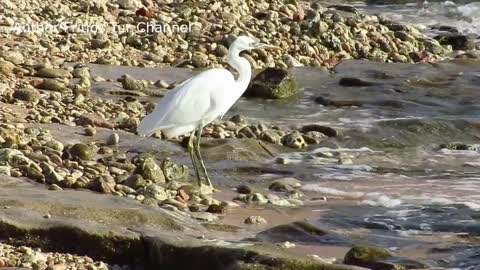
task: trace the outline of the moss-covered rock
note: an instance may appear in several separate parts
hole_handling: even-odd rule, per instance
[[[246,90],[245,94],[246,96],[259,97],[270,99],[279,99],[291,97],[297,94],[298,91],[296,82],[293,77],[288,71],[284,69],[274,68],[267,68],[257,75],[252,81],[250,87]]]
[[[25,88],[23,89],[19,89],[14,92],[12,96],[13,98],[24,101],[30,102],[34,102],[39,100],[40,98],[40,94],[38,90],[29,88]]]
[[[429,267],[422,263],[395,256],[390,252],[384,248],[372,246],[354,246],[349,250],[345,256],[344,261],[345,264],[366,267],[370,269],[377,270],[393,270],[416,269],[425,269]]]
[[[87,145],[82,143],[78,143],[78,144],[73,145],[69,150],[71,157],[80,159],[81,160],[93,160],[95,156],[95,154],[93,150],[90,146]]]
[[[44,69],[40,69],[37,73],[37,76],[47,78],[72,78],[72,74],[67,70],[50,68],[42,68]]]

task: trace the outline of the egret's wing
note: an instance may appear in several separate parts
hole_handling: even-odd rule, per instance
[[[234,81],[233,75],[228,71],[224,69],[214,69],[201,73],[179,85],[160,100],[153,112],[145,117],[138,126],[137,130],[140,135],[148,135],[153,133],[158,130],[200,123],[202,120],[214,118],[218,115],[216,108],[216,104],[223,94],[228,91],[229,86],[233,85]]]

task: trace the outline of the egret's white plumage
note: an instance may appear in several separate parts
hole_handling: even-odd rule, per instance
[[[212,69],[199,74],[183,83],[167,94],[156,106],[154,111],[143,119],[137,129],[138,133],[142,135],[150,135],[160,129],[166,137],[170,138],[185,134],[198,128],[200,124],[206,125],[225,113],[239,97],[237,97],[239,89],[235,84],[235,80],[232,74],[225,69]]]
[[[239,55],[242,51],[247,50],[273,47],[268,45],[256,42],[252,39],[245,36],[240,36],[230,46],[226,61],[238,72],[239,76],[236,80],[232,73],[225,69],[213,69],[203,72],[184,82],[172,90],[164,97],[160,101],[156,106],[153,112],[148,115],[142,120],[137,129],[138,135],[150,135],[159,130],[167,137],[170,138],[189,133],[192,133],[189,145],[189,151],[200,185],[201,181],[193,152],[194,149],[210,186],[212,186],[199,151],[200,146],[199,144],[202,128],[209,123],[223,116],[245,91],[251,79],[251,67],[248,61]],[[198,131],[196,147],[193,143],[194,134],[195,130]]]

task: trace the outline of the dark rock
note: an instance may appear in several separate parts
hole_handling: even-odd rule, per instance
[[[303,137],[300,132],[296,131],[294,131],[282,137],[281,142],[284,146],[290,147],[292,148],[301,149],[307,147],[307,145]]]
[[[339,85],[349,87],[361,87],[377,85],[377,83],[376,83],[365,81],[361,79],[349,77],[343,77],[345,78],[341,78],[339,82]]]
[[[73,145],[68,151],[71,157],[73,158],[77,158],[81,160],[93,160],[93,159],[95,156],[95,154],[91,147],[87,145],[82,143],[80,143]]]
[[[250,127],[247,126],[245,127],[241,129],[240,129],[238,133],[243,135],[247,138],[255,138],[256,136],[254,132],[252,131]]]
[[[457,28],[453,26],[443,25],[436,25],[438,26],[434,26],[431,28],[437,30],[441,31],[453,33],[457,33],[459,32]]]
[[[248,125],[248,123],[245,117],[241,115],[235,115],[233,116],[228,120],[238,125]]]
[[[125,185],[134,189],[138,189],[144,186],[145,186],[146,182],[143,177],[139,174],[136,174],[132,175],[125,180],[124,185]]]
[[[210,213],[213,213],[220,214],[225,212],[225,207],[221,205],[217,204],[211,204],[207,209],[206,211]]]
[[[441,45],[451,45],[453,50],[470,50],[475,48],[475,46],[474,39],[468,35],[458,34],[446,33],[448,34],[442,34],[435,37],[436,41],[437,39]]]
[[[269,189],[273,191],[282,192],[287,192],[292,191],[301,187],[301,182],[298,180],[294,178],[282,178],[276,180],[270,184]]]
[[[359,107],[365,104],[359,101],[349,100],[334,100],[322,97],[323,96],[319,96],[315,98],[315,102],[318,104],[325,106],[344,107],[357,106]]]
[[[342,11],[353,13],[358,13],[357,9],[354,7],[349,5],[345,5],[335,4],[336,5],[331,5],[326,8],[329,8]]]
[[[273,144],[280,144],[282,139],[282,137],[276,132],[272,130],[265,130],[267,131],[263,131],[259,136],[259,139]]]
[[[293,96],[297,93],[297,86],[295,81],[292,75],[288,71],[284,69],[274,68],[266,68],[255,77],[246,91],[244,95],[246,96],[267,98],[268,99],[278,99],[287,98]]]
[[[422,263],[406,259],[400,257],[396,257],[386,249],[380,247],[370,246],[354,246],[349,250],[345,256],[344,261],[345,264],[359,266],[368,268],[374,270],[391,270],[414,269],[425,269],[430,267]]]
[[[478,144],[470,144],[458,142],[453,142],[455,143],[441,144],[440,147],[441,149],[460,150],[464,150],[477,151],[480,149],[480,145]]]
[[[73,77],[71,73],[67,70],[62,69],[46,68],[42,68],[37,72],[37,76],[39,77],[50,78],[67,78],[69,79]]]
[[[472,50],[474,51],[469,51],[464,53],[458,54],[460,55],[455,56],[455,58],[462,59],[480,59],[480,52],[478,51]]]
[[[324,239],[325,236],[327,236],[327,232],[307,222],[303,221],[299,221],[288,224],[281,225],[271,228],[258,234],[256,238],[267,239],[278,242],[290,241],[301,242],[318,242]]]
[[[88,125],[97,127],[101,127],[105,128],[112,129],[114,128],[114,124],[105,119],[101,116],[97,114],[93,113],[88,113],[90,114],[85,114],[79,117],[75,122],[77,125],[84,126],[88,126]]]
[[[237,193],[242,194],[251,194],[252,192],[252,188],[250,186],[246,185],[243,184],[243,185],[238,186],[236,189]]]
[[[337,130],[336,130],[333,128],[319,125],[315,124],[310,124],[312,125],[306,125],[302,127],[300,131],[303,133],[305,133],[313,131],[317,131],[322,133],[329,137],[336,137],[338,134]]]
[[[16,99],[29,102],[34,102],[39,100],[40,99],[40,95],[39,91],[35,89],[25,88],[23,89],[19,89],[14,92],[12,96]]]
[[[102,175],[97,177],[90,183],[91,185],[91,189],[98,192],[109,194],[115,191],[115,186],[116,184],[114,178],[108,175]]]
[[[38,88],[41,89],[53,91],[60,92],[64,91],[66,88],[65,82],[64,84],[63,82],[53,79],[44,79],[41,84],[38,85]]]

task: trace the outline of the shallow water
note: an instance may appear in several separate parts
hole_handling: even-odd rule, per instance
[[[349,4],[354,6],[364,13],[371,14],[380,14],[385,18],[403,23],[414,24],[420,29],[425,31],[428,35],[433,36],[439,33],[439,31],[430,29],[433,26],[448,26],[457,28],[458,31],[465,34],[473,34],[480,35],[480,2],[469,0],[446,1],[436,0],[402,0],[398,1],[378,0],[368,0],[366,1],[347,1]],[[333,3],[333,1],[327,1]]]
[[[223,188],[236,187],[240,167],[249,168],[262,168],[270,173],[251,172],[245,177],[254,181],[263,181],[286,174],[297,178],[304,182],[303,190],[310,199],[326,196],[327,202],[297,212],[271,214],[268,209],[262,212],[273,221],[307,219],[342,236],[342,242],[318,242],[299,244],[298,249],[321,255],[326,244],[341,250],[352,244],[367,244],[380,245],[442,269],[465,269],[479,264],[480,245],[477,238],[480,234],[480,150],[453,150],[439,149],[441,144],[456,142],[475,144],[480,142],[480,61],[453,60],[448,62],[431,64],[382,64],[363,61],[346,61],[337,66],[333,74],[324,70],[303,68],[291,70],[302,88],[298,96],[289,100],[275,101],[242,98],[229,112],[225,118],[235,114],[245,115],[252,123],[259,122],[296,127],[308,124],[320,124],[337,128],[342,136],[301,151],[279,155],[290,161],[285,165],[276,164],[274,159],[266,163],[223,161],[208,165],[218,172],[216,179]],[[163,79],[170,82],[187,78],[194,73],[188,70],[171,69],[117,68],[91,65],[93,73],[114,80],[127,72],[143,79]],[[339,80],[346,77],[354,77],[371,83],[371,86],[359,87],[339,86]],[[331,100],[353,102],[357,106],[322,106],[314,101],[319,96]],[[96,93],[101,94],[102,88],[98,88]],[[411,254],[412,249],[419,251]]]

